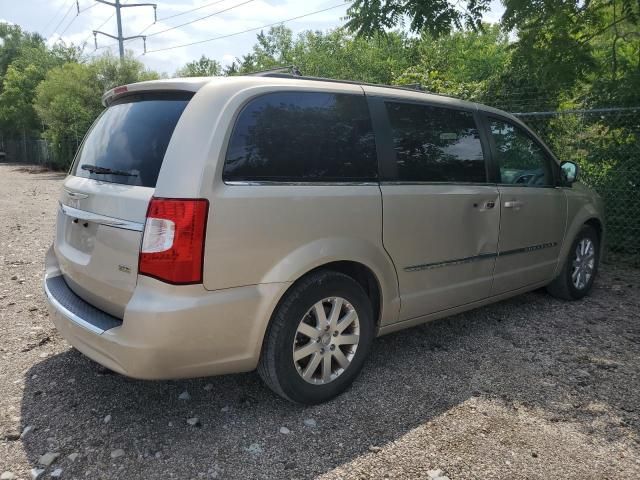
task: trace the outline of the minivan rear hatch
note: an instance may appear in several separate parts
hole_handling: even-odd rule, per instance
[[[194,93],[181,91],[165,92],[153,91],[126,94],[113,100],[91,127],[78,151],[69,175],[65,181],[60,201],[54,250],[66,283],[82,299],[120,319],[136,285],[139,253],[147,210],[167,148],[177,123]]]

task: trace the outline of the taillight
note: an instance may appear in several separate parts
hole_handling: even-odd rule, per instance
[[[139,274],[153,277],[172,284],[187,284],[202,283],[202,274],[206,226],[208,210],[208,199],[182,199],[152,198],[149,204],[139,260]]]

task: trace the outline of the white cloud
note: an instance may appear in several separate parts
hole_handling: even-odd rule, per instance
[[[235,61],[236,57],[236,56],[229,54],[224,54],[222,57],[222,64],[225,65],[229,65]]]

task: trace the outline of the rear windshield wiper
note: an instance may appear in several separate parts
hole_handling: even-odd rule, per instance
[[[124,171],[116,170],[104,167],[97,166],[89,164],[84,164],[79,167],[83,170],[87,170],[91,173],[98,174],[106,174],[124,176],[137,176],[137,174]]]

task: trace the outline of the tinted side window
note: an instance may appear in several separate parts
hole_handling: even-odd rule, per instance
[[[550,171],[547,156],[540,146],[531,137],[518,127],[508,122],[490,119],[490,130],[495,143],[500,174],[500,183],[522,186],[553,186],[553,178]]]
[[[480,183],[486,182],[486,171],[481,143],[472,113],[445,108],[415,104],[386,102],[386,108],[391,126],[399,181],[455,182]]]
[[[225,180],[286,181],[358,181],[375,180],[377,176],[377,162],[374,137],[365,96],[342,94],[304,92],[278,92],[259,97],[251,101],[240,113],[230,140],[225,163],[223,176]]]

